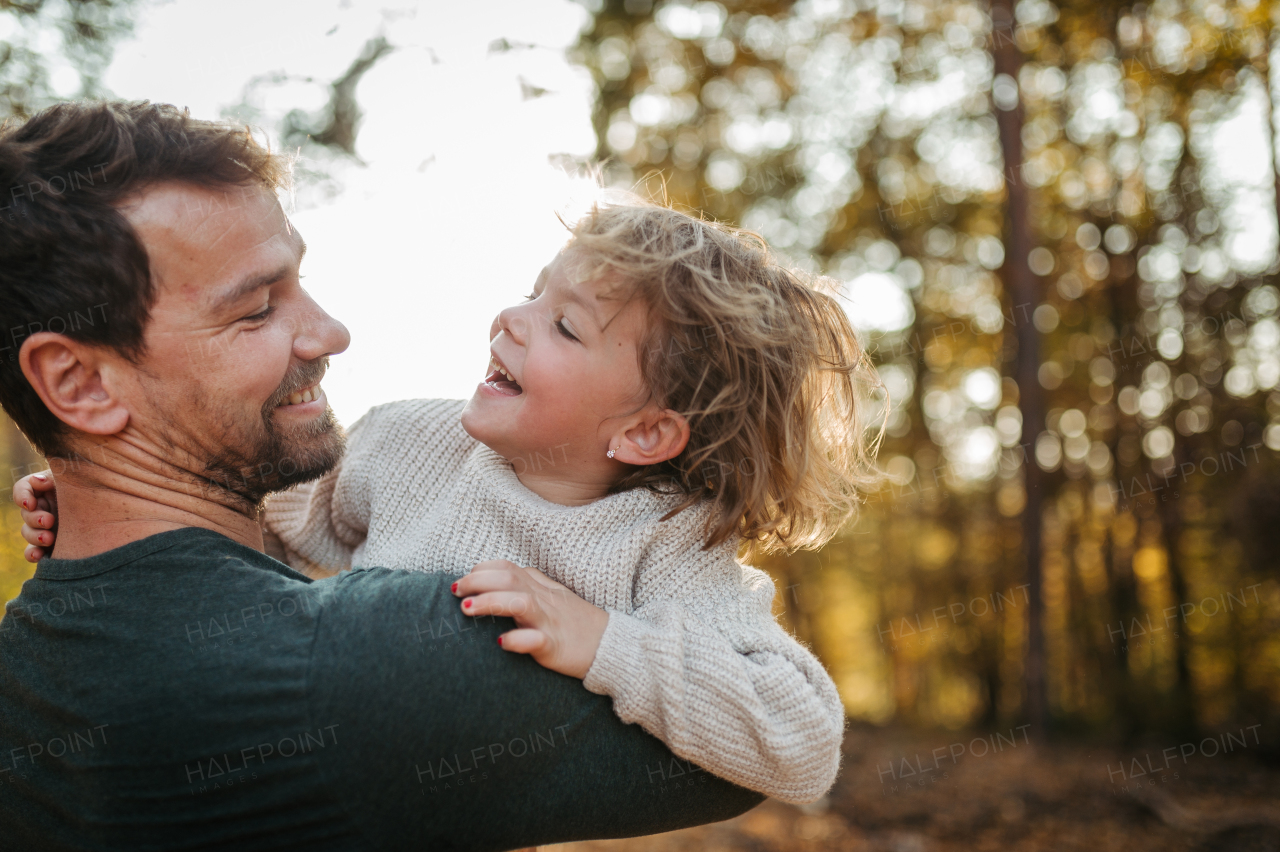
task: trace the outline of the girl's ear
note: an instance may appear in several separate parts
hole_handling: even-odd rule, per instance
[[[671,409],[661,410],[651,408],[630,418],[628,424],[616,434],[611,442],[615,461],[638,466],[657,464],[679,455],[687,445],[690,434],[688,422],[681,414]]]

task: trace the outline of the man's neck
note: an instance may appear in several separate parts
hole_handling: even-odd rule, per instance
[[[194,526],[218,532],[249,548],[264,549],[256,507],[243,498],[113,437],[71,458],[50,460],[56,486],[57,526],[53,557],[71,559],[90,557],[159,533]]]

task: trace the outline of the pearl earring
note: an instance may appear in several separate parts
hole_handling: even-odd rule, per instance
[[[615,449],[609,449],[606,456],[610,459],[615,459]]]

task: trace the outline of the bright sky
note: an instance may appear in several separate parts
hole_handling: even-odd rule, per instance
[[[142,7],[134,40],[121,44],[104,82],[115,96],[187,105],[195,117],[220,118],[224,109],[240,102],[249,79],[276,71],[314,79],[266,89],[264,122],[295,108],[316,109],[325,101],[327,84],[345,71],[367,40],[381,34],[397,49],[366,74],[356,94],[365,115],[356,146],[367,167],[351,166],[339,175],[345,190],[325,204],[302,199],[292,217],[309,244],[303,282],[322,307],[347,325],[353,337],[349,351],[333,359],[324,386],[339,419],[349,424],[372,405],[406,397],[469,397],[487,365],[488,328],[498,310],[520,299],[568,236],[553,214],[584,188],[548,164],[549,154],[591,155],[596,145],[590,122],[591,79],[564,59],[564,49],[574,43],[588,15],[570,0],[481,0],[409,3],[388,7],[358,0],[218,0],[176,0]],[[540,47],[490,54],[489,45],[498,38]],[[550,93],[524,100],[521,79]]]
[[[487,362],[487,331],[497,311],[521,298],[567,236],[553,213],[584,196],[584,186],[548,164],[549,154],[589,156],[596,147],[589,116],[593,92],[590,76],[564,59],[589,15],[571,0],[393,0],[390,7],[366,0],[151,0],[142,8],[134,41],[121,44],[104,82],[117,96],[185,104],[198,117],[218,118],[244,100],[248,81],[286,72],[290,80],[258,87],[250,101],[257,114],[239,116],[272,129],[290,109],[316,110],[326,102],[329,83],[346,70],[368,40],[382,34],[397,49],[367,73],[356,94],[365,114],[357,142],[365,166],[347,165],[338,176],[344,189],[333,199],[301,193],[293,217],[309,244],[304,283],[320,303],[352,331],[351,349],[333,360],[324,386],[340,419],[349,424],[373,404],[419,396],[469,397]],[[1253,89],[1227,121],[1201,129],[1208,180],[1225,202],[1223,246],[1238,267],[1256,272],[1272,261],[1275,251],[1263,89],[1248,80]],[[848,288],[851,316],[864,329],[892,330],[910,324],[913,313],[906,282],[886,265],[871,264],[878,272],[856,276]],[[489,45],[502,38],[531,48],[492,53]],[[1098,83],[1104,89],[1118,87],[1116,74]],[[525,98],[534,86],[546,96]]]

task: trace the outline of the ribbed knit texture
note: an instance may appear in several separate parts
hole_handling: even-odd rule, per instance
[[[466,434],[460,424],[461,400],[412,400],[375,407],[349,430],[348,452],[339,468],[317,481],[271,498],[264,525],[282,543],[287,561],[294,567],[339,569],[359,565],[464,575],[481,560],[504,559],[539,570],[611,614],[585,687],[610,696],[620,719],[641,725],[680,756],[730,781],[791,803],[820,798],[835,781],[845,718],[836,688],[819,662],[775,622],[770,611],[775,588],[765,573],[736,562],[737,540],[703,551],[702,533],[709,506],[691,508],[664,522],[659,520],[679,499],[636,488],[577,508],[550,503],[521,485],[510,463]],[[526,463],[546,468],[560,461],[553,450]]]

